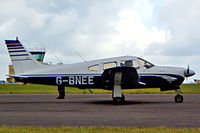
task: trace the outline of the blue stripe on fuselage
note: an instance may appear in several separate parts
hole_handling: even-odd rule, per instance
[[[182,76],[174,74],[164,74],[164,73],[162,74],[154,73],[154,76],[153,74],[152,72],[150,76],[150,74],[144,75],[145,74],[140,75],[140,82],[146,83],[147,84],[146,87],[159,87],[163,81],[164,82],[168,81],[161,76],[169,76],[173,78],[177,78],[173,83],[177,82],[177,84],[181,84],[183,82],[184,78]],[[74,76],[89,76],[98,77],[99,80],[101,78],[101,74],[97,73],[96,74],[92,73],[94,74],[26,74],[22,75],[22,76],[30,78],[39,78],[43,79],[48,78],[65,77]]]
[[[43,76],[41,77],[50,76],[60,76],[75,75],[94,75],[101,76],[101,74],[99,73],[88,73],[84,74],[25,74],[21,76],[31,76],[29,77],[36,76]],[[159,73],[146,73],[148,74],[144,73],[139,74],[140,78],[142,76],[156,76],[154,77],[163,76],[168,76],[177,77],[178,75],[178,77],[181,75],[173,74]]]
[[[60,77],[62,78],[62,82],[67,81],[65,82],[69,81],[70,76],[71,77],[75,79],[77,77],[83,77],[87,79],[87,77],[92,77],[94,80],[94,84],[91,85],[87,84],[79,84],[71,85],[67,83],[62,84],[65,86],[82,87],[88,88],[86,87],[92,88],[100,88],[102,84],[101,74],[53,74],[55,75],[49,74],[35,74],[34,76],[30,74],[25,74],[27,75],[21,75],[27,78],[24,78],[25,81],[23,82],[32,83],[40,84],[53,85],[59,85],[57,84],[56,83],[56,79]],[[150,75],[144,76],[145,75],[141,76],[140,77],[140,82],[142,82],[146,84],[146,86],[141,87],[144,88],[156,88],[161,86],[162,84],[163,83],[167,81],[167,80],[161,77],[155,76],[148,76]],[[172,83],[175,84],[180,85],[183,81],[183,77],[176,75],[173,76],[177,78],[177,80]],[[20,82],[22,82],[21,80]]]

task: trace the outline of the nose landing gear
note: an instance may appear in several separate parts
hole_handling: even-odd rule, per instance
[[[183,96],[179,94],[181,94],[180,89],[178,89],[176,90],[177,94],[174,99],[176,103],[182,103],[183,101]]]

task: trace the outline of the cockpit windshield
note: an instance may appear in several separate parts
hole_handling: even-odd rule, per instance
[[[141,58],[138,58],[138,59],[142,66],[144,66],[144,68],[148,69],[154,66],[156,66],[151,63]]]

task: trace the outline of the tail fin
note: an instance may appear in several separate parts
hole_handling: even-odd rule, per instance
[[[5,40],[5,44],[7,45],[8,50],[11,60],[11,61],[13,65],[15,74],[23,73],[26,72],[36,69],[40,69],[46,66],[44,66],[44,65],[40,63],[31,55],[29,51],[25,49],[25,48],[20,42],[16,36],[16,40]]]

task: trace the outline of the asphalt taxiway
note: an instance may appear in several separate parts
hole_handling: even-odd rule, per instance
[[[56,100],[57,95],[45,94],[32,94],[28,95],[18,94],[0,94],[0,125],[19,126],[87,126],[131,126],[129,127],[140,126],[144,127],[155,126],[176,127],[180,128],[185,127],[200,127],[200,94],[184,95],[184,103],[175,103],[174,98],[175,94],[143,94],[145,95],[137,94],[125,94],[126,100],[125,104],[119,105],[114,105],[112,102],[111,95],[107,94],[78,94],[66,95],[66,98],[63,100]]]

